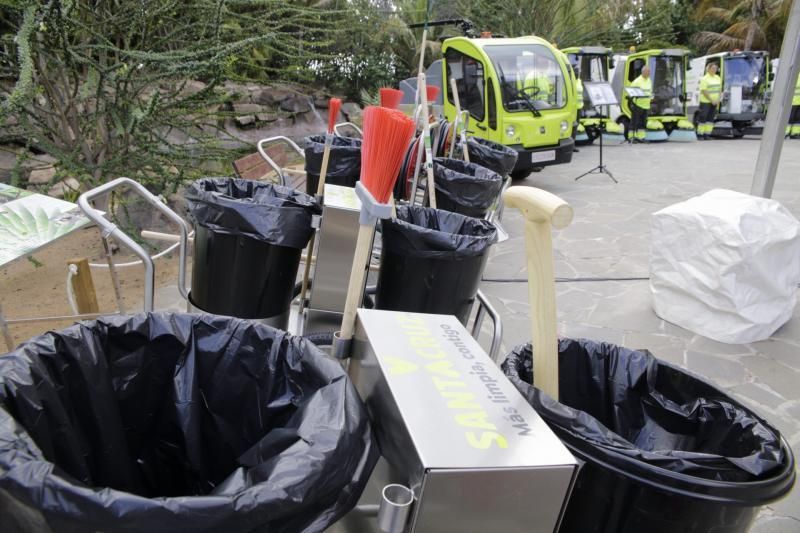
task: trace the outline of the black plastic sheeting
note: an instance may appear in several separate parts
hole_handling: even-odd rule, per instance
[[[529,344],[517,347],[503,363],[504,371],[537,411],[560,436],[608,454],[604,459],[620,465],[648,465],[653,476],[658,476],[661,469],[693,476],[701,486],[704,480],[739,482],[749,482],[768,478],[786,464],[789,451],[782,446],[779,433],[758,416],[710,385],[678,368],[658,360],[646,351],[636,351],[609,344],[583,340],[560,339],[559,344],[559,402],[531,386],[532,376],[531,348]]]
[[[493,171],[502,176],[507,176],[513,169],[517,161],[518,156],[518,152],[508,146],[484,139],[470,136],[467,140],[467,148],[470,161]],[[463,149],[459,141],[455,150],[460,154]]]
[[[383,220],[381,224],[384,245],[383,249],[411,257],[457,259],[479,255],[483,255],[498,238],[496,227],[491,222],[437,209],[414,206],[397,206],[396,211],[396,218]]]
[[[361,139],[333,136],[326,175],[326,183],[343,186],[354,187],[360,176],[361,166]],[[325,135],[307,136],[305,150],[305,169],[307,174],[306,189],[308,194],[316,194],[321,170],[324,150]]]
[[[503,185],[503,178],[495,172],[477,164],[449,158],[434,158],[433,165],[438,208],[475,217],[483,217],[499,195]]]
[[[270,244],[300,249],[304,248],[314,230],[311,224],[313,215],[322,213],[321,206],[313,197],[288,187],[255,181],[223,177],[219,178],[206,178],[193,182],[187,189],[185,195],[190,216],[196,223],[221,234],[246,236]]]
[[[210,315],[142,314],[131,317],[109,317],[38,336],[0,359],[0,504],[4,531],[29,531],[45,521],[50,531],[61,533],[94,531],[115,532],[320,532],[354,506],[378,457],[365,408],[342,368],[309,342],[259,323]]]

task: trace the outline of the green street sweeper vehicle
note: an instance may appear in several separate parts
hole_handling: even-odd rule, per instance
[[[606,140],[617,141],[623,141],[623,127],[609,118],[606,108],[594,108],[584,89],[578,96],[582,101],[582,105],[578,105],[578,129],[575,138],[577,144],[590,144],[602,134]],[[609,67],[612,62],[612,50],[601,46],[583,46],[561,49],[566,54],[583,88],[587,82],[609,82]]]
[[[455,79],[462,109],[469,112],[469,134],[512,147],[520,154],[511,177],[522,177],[545,166],[571,162],[574,145],[572,131],[577,113],[575,80],[567,58],[545,39],[533,36],[513,38],[483,38],[455,37],[444,40],[442,50],[441,77],[448,82],[441,84],[445,118],[451,121],[455,118],[456,112],[449,79]]]
[[[689,51],[682,49],[656,49],[626,54],[619,54],[614,56],[615,65],[612,77],[612,84],[621,104],[613,109],[612,118],[624,127],[627,133],[631,115],[632,102],[625,91],[641,73],[645,65],[650,66],[652,83],[652,98],[647,120],[645,140],[652,142],[663,141],[693,141],[697,139],[693,123],[688,119],[687,104],[687,76]]]

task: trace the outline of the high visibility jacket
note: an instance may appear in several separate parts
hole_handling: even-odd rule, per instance
[[[640,75],[631,83],[630,87],[635,87],[640,89],[645,93],[644,97],[633,98],[633,103],[639,107],[646,110],[650,108],[652,97],[652,78],[645,78]]]
[[[523,90],[531,96],[534,100],[548,101],[553,89],[549,78],[544,74],[533,71],[529,71],[524,77],[521,82],[520,90]]]
[[[576,92],[577,108],[581,110],[584,106],[584,102],[583,85],[581,78],[576,78]]]
[[[699,100],[700,103],[710,103],[715,105],[719,103],[722,89],[722,82],[719,75],[712,75],[707,72],[700,80],[699,89],[700,93]],[[709,97],[706,96],[703,91],[708,93]]]
[[[799,106],[800,104],[800,76],[799,74],[796,84],[793,97],[792,104],[794,106]]]

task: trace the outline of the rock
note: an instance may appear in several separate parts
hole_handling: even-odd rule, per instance
[[[256,119],[255,115],[239,115],[235,117],[235,122],[237,127],[248,127],[256,124]]]
[[[261,88],[253,93],[252,97],[252,101],[259,104],[273,107],[277,107],[283,100],[290,96],[297,94],[298,91],[287,85],[276,84],[265,88]]]
[[[50,165],[45,167],[34,168],[31,172],[28,178],[28,183],[35,185],[42,185],[50,183],[53,179],[55,177],[56,171],[54,166]]]
[[[183,93],[188,95],[192,95],[200,92],[206,88],[207,84],[201,81],[197,80],[189,80],[186,84],[183,89]]]
[[[313,97],[314,106],[318,109],[328,109],[329,105],[329,101],[330,97],[322,93],[316,93]]]
[[[347,121],[352,122],[356,121],[361,115],[362,111],[361,107],[357,104],[353,102],[344,102],[341,107],[341,113],[346,117]]]
[[[80,191],[81,185],[77,179],[73,177],[70,177],[60,181],[48,190],[47,195],[57,198],[63,198],[67,192],[75,192]]]
[[[312,110],[312,100],[309,96],[294,94],[283,99],[280,103],[280,109],[292,113],[304,113]]]

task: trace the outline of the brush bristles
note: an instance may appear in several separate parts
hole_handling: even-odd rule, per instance
[[[426,94],[427,100],[429,104],[433,103],[437,98],[440,91],[439,87],[431,85],[426,85]]]
[[[391,88],[382,88],[379,90],[380,96],[380,103],[381,107],[392,109],[398,109],[404,93],[400,90]]]
[[[363,114],[363,137],[361,151],[361,169],[360,180],[378,202],[384,203],[388,201],[390,196],[410,140],[416,128],[414,120],[397,110],[374,106],[367,106]]]
[[[335,124],[341,107],[342,101],[337,98],[332,98],[329,100],[328,113],[328,125],[327,134],[333,134]]]

